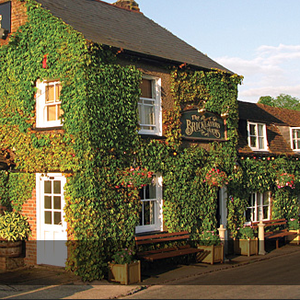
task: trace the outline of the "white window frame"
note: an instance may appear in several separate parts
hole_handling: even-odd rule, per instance
[[[262,123],[250,122],[248,120],[248,129],[247,127],[248,133],[248,144],[251,149],[255,151],[268,151],[267,140],[267,135],[266,124]],[[250,135],[250,127],[251,125],[255,125],[256,135]],[[255,147],[251,146],[251,137],[256,137],[257,146]],[[258,135],[258,127],[259,125],[263,126],[263,135],[261,136]],[[263,148],[260,148],[259,145],[259,138],[263,138]]]
[[[162,135],[162,118],[161,97],[161,78],[156,77],[148,75],[143,75],[143,79],[151,80],[152,84],[152,93],[155,97],[150,99],[149,98],[145,98],[141,97],[140,98],[138,105],[138,110],[140,115],[141,106],[143,105],[141,102],[149,100],[154,100],[154,123],[156,124],[143,124],[141,119],[140,121],[139,119],[140,126],[151,127],[155,127],[155,129],[140,129],[139,134],[155,135],[160,136]]]
[[[271,194],[270,192],[258,193],[260,192],[255,192],[250,194],[249,193],[249,198],[253,201],[252,205],[247,207],[245,213],[245,218],[246,216],[246,211],[251,210],[251,221],[254,222],[258,222],[261,220],[265,221],[266,220],[270,220],[271,216]],[[264,196],[268,196],[268,204],[264,204],[263,202]],[[268,207],[268,215],[266,216],[262,213],[264,213],[264,207]],[[246,225],[252,223],[248,220],[246,220]]]
[[[155,204],[154,208],[155,206],[154,224],[148,225],[139,225],[135,227],[135,232],[136,234],[149,232],[154,231],[163,231],[163,202],[162,195],[163,179],[161,175],[159,174],[155,174],[155,180],[153,184],[155,184],[156,188],[156,198],[154,199],[142,199],[141,201],[143,206],[143,202],[154,202]],[[143,207],[142,209],[142,215],[143,213]]]
[[[62,119],[60,119],[53,121],[47,121],[47,108],[48,104],[46,104],[45,93],[46,95],[46,87],[49,83],[54,85],[57,84],[61,84],[61,82],[57,80],[37,80],[36,87],[37,85],[36,102],[36,127],[39,128],[59,127],[62,126]],[[54,103],[58,105],[61,104],[61,101]]]
[[[300,147],[298,148],[294,148],[294,140],[299,140],[299,144],[300,142],[300,138],[298,138],[298,139],[294,137],[294,132],[295,130],[299,130],[300,133],[300,127],[291,127],[290,130],[290,137],[291,145],[291,149],[293,149],[293,151],[300,151]]]

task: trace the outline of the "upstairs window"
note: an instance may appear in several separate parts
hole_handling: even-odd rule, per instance
[[[261,150],[267,150],[267,140],[266,125],[262,123],[254,123],[248,122],[248,143],[252,150],[260,151]]]
[[[247,223],[254,222],[258,222],[261,220],[269,220],[270,218],[270,214],[271,210],[270,205],[271,205],[270,196],[270,192],[260,193],[255,192],[257,193],[251,193],[249,196],[248,202],[248,206],[245,214],[246,220]]]
[[[300,149],[300,127],[296,128],[291,128],[291,148],[296,151],[299,151]]]
[[[140,134],[162,135],[161,107],[161,79],[145,75],[142,80],[140,87],[141,91],[141,95],[140,99],[138,103],[139,116],[140,128]]]
[[[56,127],[62,125],[61,118],[62,113],[60,97],[62,87],[60,81],[38,81],[37,84],[38,92],[37,90],[36,107],[37,127]]]

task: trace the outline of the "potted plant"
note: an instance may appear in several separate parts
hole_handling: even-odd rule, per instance
[[[28,237],[31,233],[30,227],[27,218],[16,212],[9,212],[5,211],[3,215],[0,216],[0,257],[19,257],[22,253],[22,241],[28,239]]]
[[[134,253],[132,250],[125,248],[120,251],[116,252],[113,256],[113,261],[108,263],[108,280],[114,282],[118,282],[126,285],[141,282],[141,276],[140,261],[134,259]]]
[[[203,231],[200,236],[199,244],[198,245],[198,249],[202,249],[204,251],[197,253],[197,262],[209,263],[212,264],[220,262],[223,263],[224,252],[224,248],[220,238],[217,232],[215,231]]]
[[[216,187],[221,187],[228,184],[228,181],[227,174],[223,171],[217,168],[213,168],[207,172],[204,182],[207,182],[208,185]]]
[[[250,226],[244,226],[238,230],[238,234],[236,239],[234,239],[234,253],[237,254],[250,256],[251,255],[258,255],[258,239],[255,235],[254,229]]]
[[[288,221],[288,231],[291,232],[295,233],[296,236],[288,236],[286,237],[287,239],[290,243],[299,245],[300,243],[300,228],[299,219],[297,218],[293,218]]]
[[[288,187],[292,189],[296,188],[295,187],[295,176],[292,174],[286,173],[288,172],[284,172],[280,174],[278,174],[276,182],[277,188],[279,189],[283,188]]]

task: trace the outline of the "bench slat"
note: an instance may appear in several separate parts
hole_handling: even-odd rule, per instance
[[[151,235],[135,236],[135,240],[137,241],[153,239],[161,238],[165,237],[180,236],[187,235],[189,234],[188,231],[181,231],[183,232],[167,233],[160,233]]]
[[[203,251],[202,249],[192,248],[189,248],[185,249],[181,249],[173,251],[161,253],[159,253],[143,257],[144,259],[152,262],[155,260],[166,258],[169,258],[184,255],[196,253]]]
[[[182,236],[178,236],[166,238],[160,238],[145,240],[136,241],[136,244],[139,245],[151,244],[156,243],[172,241],[178,240],[189,239],[189,235],[184,235]]]

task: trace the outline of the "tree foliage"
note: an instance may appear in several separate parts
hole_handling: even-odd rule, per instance
[[[274,107],[284,108],[289,109],[300,111],[300,99],[293,97],[290,95],[284,94],[280,94],[280,95],[274,98],[275,97],[267,96],[261,96],[258,102],[259,103],[267,105]]]

